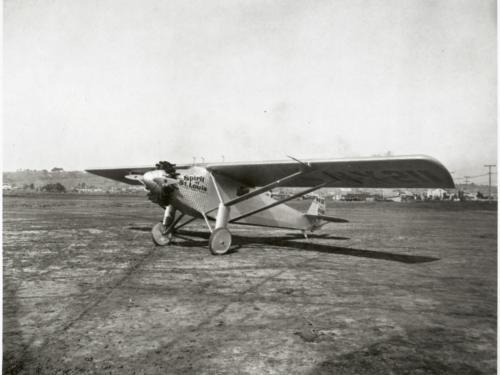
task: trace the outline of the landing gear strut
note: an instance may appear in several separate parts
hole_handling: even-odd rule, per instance
[[[213,255],[222,255],[228,252],[229,248],[230,249],[232,237],[230,231],[226,228],[229,220],[230,207],[226,206],[221,202],[218,209],[216,220],[215,230],[211,234],[209,241],[209,246],[210,250]]]
[[[168,245],[171,241],[173,233],[174,226],[175,212],[175,208],[170,205],[166,207],[164,216],[163,221],[153,226],[152,231],[152,235],[153,241],[156,245],[161,246]]]

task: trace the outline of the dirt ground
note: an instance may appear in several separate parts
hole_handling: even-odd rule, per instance
[[[229,256],[213,257],[207,247],[208,230],[199,221],[188,226],[176,244],[163,248],[152,245],[149,228],[162,217],[161,209],[140,196],[31,195],[27,196],[4,196],[3,227],[3,373],[75,374],[79,373],[128,374],[496,374],[497,280],[497,212],[495,203],[388,203],[328,202],[328,214],[350,220],[348,224],[331,224],[307,241],[292,231],[233,226],[233,242],[240,245]],[[293,202],[305,210],[307,202]]]

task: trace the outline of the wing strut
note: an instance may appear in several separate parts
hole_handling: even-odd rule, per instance
[[[202,215],[207,225],[209,230],[212,234],[213,230],[209,222],[208,218],[205,213],[202,213]]]
[[[257,209],[244,214],[238,217],[232,219],[228,222],[234,222],[242,219],[257,213],[284,203],[288,201],[304,195],[319,189],[327,184],[327,182],[324,182],[320,184],[308,189],[299,192],[291,196],[275,202],[266,206]]]
[[[184,222],[175,228],[177,230],[194,221],[198,219],[199,218],[193,217],[189,219]]]
[[[311,172],[313,168],[309,163],[305,163],[293,157],[289,156],[292,159],[298,162],[301,166],[300,170],[285,177],[270,183],[262,187],[256,189],[248,193],[228,201],[224,202],[215,177],[213,173],[210,174],[219,200],[218,215],[215,228],[227,226],[227,223],[236,221],[281,204],[298,197],[319,189],[328,183],[324,182],[313,187],[300,192],[279,201],[274,202],[271,204],[249,212],[232,219],[228,221],[229,211],[231,206],[261,194],[285,183],[307,173]],[[217,209],[216,207],[202,214],[210,230],[211,228],[206,217],[207,214]]]
[[[219,197],[220,202],[223,203],[227,207],[229,207],[236,204],[268,191],[289,181],[297,177],[305,174],[311,171],[307,168],[287,176],[281,179],[275,181],[269,184],[254,190],[250,192],[228,201],[229,202],[223,202],[215,179],[212,174],[213,181],[214,180],[217,193]]]
[[[295,178],[311,171],[311,167],[300,162],[303,166],[300,170],[287,176],[250,192],[228,201],[224,202],[218,183],[213,173],[210,174],[214,186],[219,200],[219,204],[217,214],[215,228],[226,227],[229,221],[228,220],[231,206],[243,201],[247,200],[255,196],[259,195]],[[205,215],[218,208],[214,208],[203,213],[202,214],[211,232],[212,230]],[[270,208],[277,205],[273,203],[273,205],[264,207],[264,209]],[[303,195],[310,191],[308,190]],[[317,188],[313,188],[314,191]]]

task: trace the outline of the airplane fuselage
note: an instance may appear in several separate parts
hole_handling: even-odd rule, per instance
[[[249,187],[222,175],[215,176],[203,167],[194,166],[186,169],[179,170],[176,178],[179,182],[169,191],[169,204],[181,212],[190,216],[200,218],[205,214],[207,218],[215,220],[216,213],[220,202],[219,196],[225,202],[251,191],[253,187]],[[303,230],[311,230],[315,223],[301,212],[286,205],[282,204],[247,217],[237,221],[238,224],[254,225],[287,228]],[[276,200],[265,194],[261,194],[243,201],[231,207],[229,217],[230,221],[261,207],[273,204]]]

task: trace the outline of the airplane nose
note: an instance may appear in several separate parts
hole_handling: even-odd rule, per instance
[[[143,182],[145,186],[150,193],[148,195],[149,199],[155,203],[159,203],[161,205],[167,205],[170,200],[170,197],[173,191],[172,187],[179,182],[175,179],[170,177],[169,178],[167,173],[163,170],[155,170],[147,172],[143,175]]]
[[[143,175],[144,182],[147,187],[151,190],[164,187],[173,185],[179,183],[176,179],[168,177],[168,174],[163,170],[155,170],[147,172]]]

